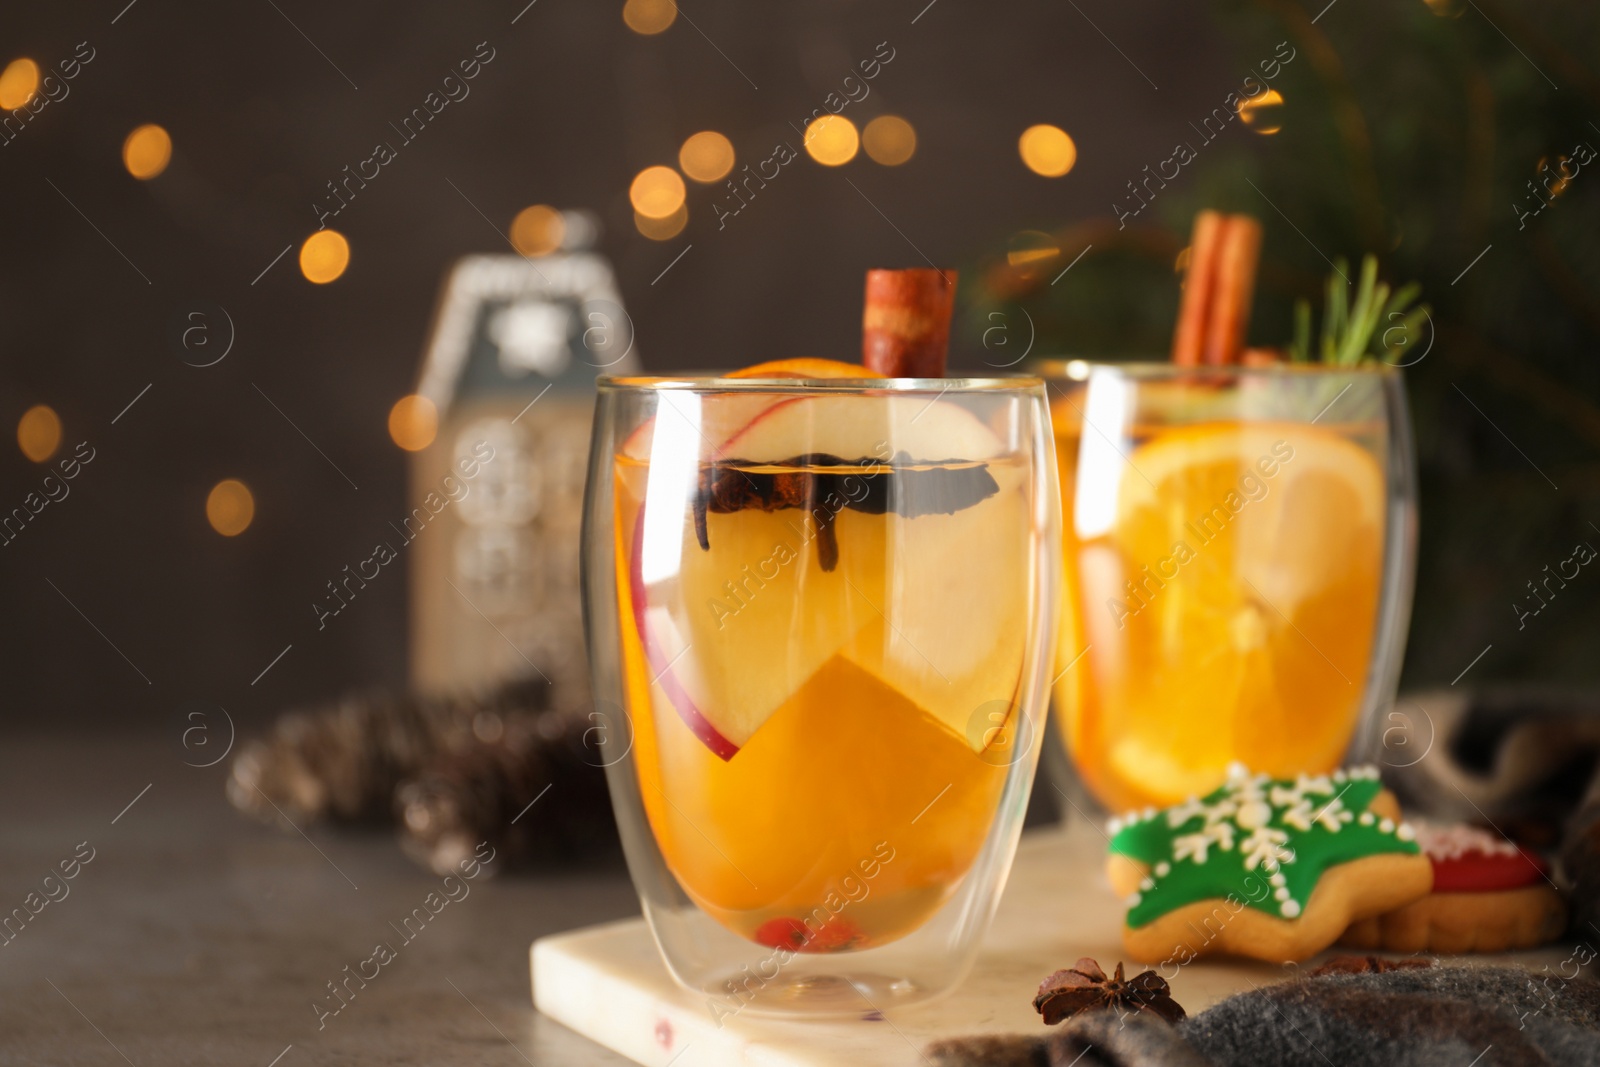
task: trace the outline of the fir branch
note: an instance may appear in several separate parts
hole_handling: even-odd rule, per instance
[[[1400,329],[1403,345],[1431,314],[1428,305],[1414,305],[1422,290],[1413,282],[1393,291],[1387,283],[1378,282],[1378,259],[1369,253],[1363,259],[1354,298],[1349,297],[1346,262],[1342,259],[1335,262],[1335,271],[1328,278],[1317,352],[1312,351],[1312,311],[1308,300],[1296,301],[1293,337],[1288,347],[1292,362],[1318,362],[1330,366],[1351,367],[1378,360],[1393,348],[1386,339],[1390,333]]]

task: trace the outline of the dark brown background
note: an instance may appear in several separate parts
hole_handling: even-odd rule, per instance
[[[519,208],[536,201],[596,211],[650,369],[727,366],[796,353],[849,356],[857,349],[861,278],[867,266],[966,262],[1002,247],[1013,231],[1107,210],[1131,160],[1150,158],[1200,100],[1222,95],[1234,77],[1201,12],[1155,1],[1084,9],[1161,88],[1154,88],[1070,4],[983,5],[941,0],[912,22],[927,1],[766,5],[694,3],[664,35],[642,38],[625,29],[618,4],[539,0],[512,26],[521,2],[308,4],[295,0],[219,5],[141,0],[111,24],[125,1],[15,9],[7,15],[3,51],[49,64],[88,40],[97,56],[1,153],[0,420],[9,434],[26,407],[47,402],[63,416],[67,446],[89,439],[98,457],[0,556],[5,723],[17,730],[179,726],[185,700],[214,700],[247,724],[291,703],[404,677],[404,577],[373,584],[340,625],[316,634],[308,604],[380,523],[404,509],[404,462],[384,428],[389,405],[412,386],[442,271],[460,254],[507,249],[501,234]],[[704,127],[725,132],[744,163],[766,157],[845,75],[885,40],[896,50],[864,101],[845,111],[859,124],[886,111],[908,116],[920,135],[916,158],[895,169],[858,159],[837,171],[801,158],[719,233],[706,186],[690,188],[688,231],[664,244],[636,234],[625,190],[642,166],[674,162],[681,140]],[[481,41],[496,49],[493,63],[333,222],[353,246],[347,275],[324,288],[301,279],[292,252],[252,285],[274,256],[316,228],[312,203],[345,164],[353,164]],[[229,358],[207,370],[184,366],[170,332],[197,301],[225,307],[238,333]],[[1054,182],[1025,171],[1014,148],[1021,129],[1044,120],[1071,130],[1081,150],[1076,171]],[[240,477],[256,494],[257,518],[244,536],[225,540],[206,525],[204,496],[221,477]],[[119,161],[122,138],[144,121],[165,125],[176,146],[169,171],[150,183],[131,179]],[[0,450],[0,502],[9,511],[45,474],[9,444]],[[360,489],[354,489],[254,388],[259,386]],[[53,582],[149,679],[150,685],[48,583]],[[295,647],[257,686],[249,682],[291,640]],[[975,335],[956,340],[969,363],[981,352]],[[687,243],[694,247],[657,285],[650,283]],[[114,427],[110,421],[150,382],[154,386]]]
[[[541,202],[596,212],[649,370],[728,366],[788,355],[850,356],[857,350],[862,271],[875,265],[975,265],[1002,254],[1015,233],[1112,218],[1112,204],[1272,51],[1283,35],[1263,11],[1302,23],[1323,4],[992,3],[963,0],[746,4],[693,0],[664,35],[640,38],[622,24],[620,2],[313,3],[267,0],[221,5],[97,0],[93,4],[16,7],[4,21],[0,62],[26,54],[48,67],[87,40],[96,57],[0,154],[0,424],[8,435],[29,405],[49,403],[65,420],[65,450],[87,439],[97,458],[0,556],[0,722],[12,732],[157,729],[178,742],[188,701],[220,703],[249,731],[282,707],[405,678],[405,577],[400,571],[368,588],[335,625],[318,634],[310,604],[340,568],[369,550],[371,530],[406,509],[404,457],[385,432],[389,406],[412,387],[442,274],[458,255],[508,249],[502,235],[519,208]],[[1518,634],[1508,603],[1543,564],[1565,558],[1595,484],[1588,445],[1574,453],[1572,427],[1497,378],[1473,377],[1446,345],[1413,375],[1425,490],[1421,627],[1412,639],[1412,683],[1446,682],[1491,640],[1497,645],[1474,677],[1592,677],[1593,599],[1581,591],[1555,605],[1537,635]],[[744,164],[768,157],[881,41],[896,55],[845,114],[859,125],[884,112],[907,116],[920,136],[915,159],[894,169],[859,158],[835,170],[801,157],[719,232],[708,187],[691,187],[686,233],[660,244],[635,233],[625,190],[641,167],[674,161],[683,138],[706,127],[726,133]],[[1493,293],[1544,284],[1517,259],[1532,247],[1495,206],[1489,235],[1473,240],[1396,219],[1402,271],[1452,301],[1457,340],[1483,335],[1471,309],[1497,307],[1505,336],[1525,335],[1545,401],[1594,422],[1583,319],[1569,311],[1516,317]],[[1431,131],[1454,131],[1473,99],[1452,89],[1461,65],[1398,38],[1362,36],[1381,10],[1369,0],[1338,0],[1315,29],[1336,43],[1386,160]],[[1462,45],[1503,100],[1491,195],[1513,197],[1534,161],[1586,128],[1564,117],[1547,138],[1515,102],[1546,83],[1484,15],[1434,20],[1419,3],[1389,19]],[[367,155],[481,41],[496,58],[334,221],[354,249],[345,277],[320,288],[299,277],[293,250],[252,284],[278,253],[312,233],[326,182]],[[1266,187],[1309,157],[1294,135],[1260,139],[1235,122],[1165,203],[1170,239],[1180,242],[1187,195],[1250,205],[1268,221],[1268,251],[1314,281],[1327,264],[1243,184],[1238,158],[1255,156]],[[237,330],[231,355],[213,368],[186,367],[173,328],[196,307],[224,308]],[[1080,148],[1077,169],[1058,181],[1031,175],[1017,159],[1016,136],[1036,121],[1066,127]],[[1404,211],[1435,203],[1467,167],[1443,157],[1383,171]],[[205,493],[222,477],[242,478],[255,492],[257,518],[244,536],[222,539],[204,521]],[[119,161],[122,138],[144,121],[165,125],[176,144],[170,169],[150,183],[131,179]],[[0,514],[19,504],[45,474],[8,443],[0,448]],[[1595,44],[1575,9],[1542,17],[1544,36],[1591,56]],[[954,366],[982,367],[981,319],[957,324]],[[1544,225],[1572,225],[1600,186],[1585,178]],[[1338,198],[1341,177],[1330,172],[1299,182],[1307,200]],[[1488,238],[1498,249],[1461,288],[1448,283]],[[1522,448],[1579,492],[1551,495]],[[1169,305],[1155,300],[1133,320],[1165,333]],[[1330,226],[1302,203],[1291,208],[1320,243]],[[1542,62],[1541,40],[1527,24],[1507,24]],[[1054,292],[1078,286],[1092,305],[1101,292],[1075,274]],[[1356,236],[1334,233],[1334,252],[1361,249]],[[1587,84],[1558,68],[1569,101]],[[256,686],[249,683],[291,641],[294,647]],[[1457,381],[1495,420],[1461,402]],[[1313,75],[1303,57],[1284,84]],[[1284,320],[1280,298],[1257,317]]]

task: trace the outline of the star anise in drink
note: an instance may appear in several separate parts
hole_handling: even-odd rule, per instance
[[[1113,975],[1108,977],[1093,958],[1080,958],[1073,968],[1055,972],[1042,983],[1033,1003],[1047,1025],[1054,1025],[1071,1016],[1087,1011],[1109,1009],[1125,1012],[1150,1011],[1170,1024],[1186,1018],[1186,1012],[1170,995],[1168,983],[1153,970],[1147,970],[1130,979],[1125,979],[1123,963],[1117,964]]]

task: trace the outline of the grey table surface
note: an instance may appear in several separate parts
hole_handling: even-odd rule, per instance
[[[448,904],[408,943],[391,928],[440,888],[440,879],[405,860],[388,831],[353,833],[309,828],[308,837],[253,823],[232,811],[222,794],[226,763],[207,769],[188,767],[177,739],[39,737],[0,740],[0,918],[22,907],[30,919],[0,945],[0,1065],[251,1065],[448,1063],[498,1065],[621,1064],[627,1062],[532,1010],[527,948],[535,937],[639,912],[621,860],[593,868],[550,875],[475,880],[467,896]],[[314,1004],[328,997],[327,983],[368,958],[379,941],[397,945],[396,956],[337,1014],[320,1020]],[[43,881],[85,841],[94,854],[70,882]]]

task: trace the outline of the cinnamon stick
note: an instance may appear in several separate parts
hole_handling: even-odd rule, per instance
[[[918,268],[901,270],[871,270],[867,272],[863,321],[863,363],[867,368],[892,377],[944,377],[957,271]]]
[[[1200,365],[1206,334],[1206,322],[1211,311],[1224,219],[1220,212],[1205,210],[1197,214],[1193,227],[1189,262],[1173,344],[1173,360],[1177,365],[1192,366]]]
[[[1238,362],[1245,329],[1248,323],[1252,301],[1261,240],[1261,224],[1249,215],[1232,215],[1225,219],[1215,261],[1215,275],[1203,350],[1203,362],[1212,365],[1225,365]]]

